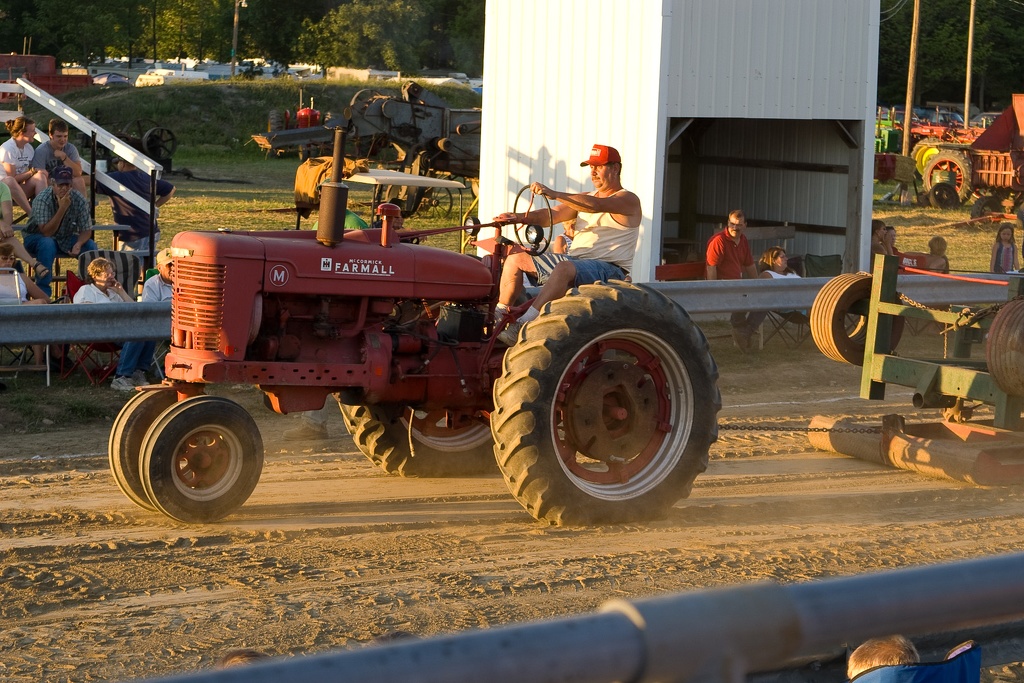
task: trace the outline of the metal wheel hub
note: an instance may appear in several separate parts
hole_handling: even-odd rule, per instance
[[[191,489],[204,489],[218,484],[229,470],[233,450],[219,433],[203,431],[192,435],[180,445],[175,462],[175,475],[180,482]]]
[[[567,414],[566,426],[571,441],[576,444],[579,451],[591,458],[605,462],[623,462],[635,455],[649,443],[656,431],[657,392],[654,383],[643,369],[635,365],[614,361],[605,361],[589,368],[586,376],[573,387],[570,398],[566,402]]]
[[[556,446],[563,468],[578,480],[577,484],[586,487],[625,487],[644,486],[647,481],[658,477],[667,440],[672,431],[670,415],[673,409],[672,383],[659,356],[645,344],[625,337],[614,337],[600,340],[583,350],[568,366],[552,405]]]

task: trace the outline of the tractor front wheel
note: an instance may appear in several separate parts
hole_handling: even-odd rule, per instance
[[[148,498],[161,512],[174,519],[189,523],[205,523],[218,520],[232,513],[248,499],[260,478],[264,460],[263,443],[257,426],[252,418],[241,406],[225,398],[208,396],[197,396],[177,403],[160,414],[148,431],[142,445],[141,478]]]
[[[541,316],[524,327],[520,341],[506,352],[502,376],[495,382],[491,425],[498,464],[513,495],[533,517],[554,524],[616,523],[664,517],[673,504],[688,495],[696,476],[707,468],[709,446],[717,439],[717,414],[721,406],[717,367],[702,332],[679,305],[654,290],[621,282],[583,286],[546,306]]]
[[[164,390],[138,392],[127,402],[118,414],[111,429],[108,444],[108,459],[111,472],[120,490],[135,504],[150,511],[155,511],[156,507],[150,502],[143,485],[140,470],[142,444],[147,431],[161,413],[175,403],[177,399],[176,392]]]

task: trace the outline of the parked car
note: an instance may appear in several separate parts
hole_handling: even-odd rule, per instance
[[[982,128],[988,128],[992,123],[1002,112],[998,111],[994,112],[983,112],[974,116],[970,122],[970,127]]]

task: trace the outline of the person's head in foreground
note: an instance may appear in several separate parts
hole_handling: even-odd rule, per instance
[[[919,663],[920,657],[913,643],[905,637],[900,635],[893,635],[885,637],[870,639],[864,642],[850,654],[847,666],[847,679],[851,680],[867,670],[882,666],[910,665]]]

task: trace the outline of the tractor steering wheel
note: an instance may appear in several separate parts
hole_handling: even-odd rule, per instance
[[[550,201],[545,195],[539,195],[544,201],[549,227],[546,233],[543,226],[533,225],[513,224],[517,242],[533,256],[543,254],[550,246],[553,224],[553,213]],[[517,193],[513,208],[514,214],[519,212],[519,203],[526,193],[530,193],[530,186],[526,185]],[[533,202],[534,195],[532,193],[527,207],[527,213]],[[522,226],[523,232],[519,232]]]

